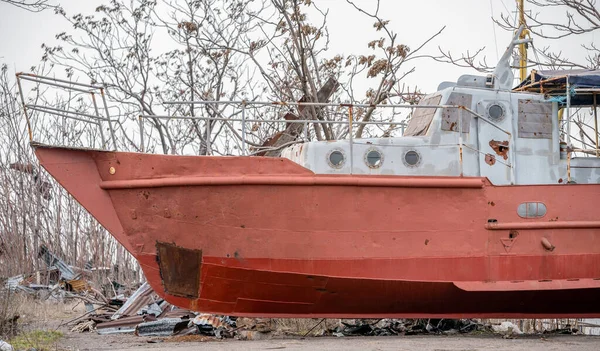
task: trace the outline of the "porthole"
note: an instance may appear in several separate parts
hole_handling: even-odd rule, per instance
[[[340,150],[332,150],[327,156],[327,161],[329,165],[333,168],[341,168],[345,162],[345,157],[344,153]]]
[[[421,156],[418,152],[414,150],[410,150],[404,154],[403,160],[404,164],[408,167],[416,167],[420,164],[421,160]]]
[[[487,106],[487,117],[493,121],[500,121],[504,118],[505,114],[505,109],[503,105],[498,103],[492,103]]]
[[[378,168],[382,165],[383,161],[383,156],[380,151],[379,151],[375,149],[371,149],[366,152],[365,157],[365,161],[368,167],[371,168]]]
[[[523,218],[538,218],[542,217],[547,213],[547,209],[544,203],[538,202],[527,202],[519,204],[517,210],[518,215]]]

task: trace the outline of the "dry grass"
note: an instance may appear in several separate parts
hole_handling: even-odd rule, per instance
[[[4,290],[0,292],[0,338],[7,340],[13,338],[19,333],[35,330],[50,330],[58,327],[59,323],[76,317],[84,313],[85,309],[82,303],[78,301],[67,300],[66,302],[59,302],[55,300],[48,299],[44,300],[22,293]]]
[[[63,333],[58,331],[38,330],[34,330],[29,332],[23,333],[9,340],[9,342],[15,350],[27,350],[34,349],[38,351],[45,351],[58,350],[59,348],[58,341],[63,337]]]

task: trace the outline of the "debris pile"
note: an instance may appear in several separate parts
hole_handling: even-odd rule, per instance
[[[474,319],[374,319],[357,319],[353,320],[342,320],[337,328],[330,331],[332,335],[340,337],[347,336],[355,336],[359,335],[366,336],[416,335],[417,334],[440,334],[451,335],[461,333],[468,333],[476,331],[485,332],[490,332],[491,328]]]
[[[0,351],[12,351],[14,350],[12,346],[8,343],[0,339]]]
[[[208,314],[200,314],[175,307],[158,297],[147,283],[144,283],[128,298],[124,302],[118,298],[110,299],[109,304],[121,302],[121,306],[115,311],[109,312],[104,308],[94,309],[69,323],[74,325],[71,330],[79,332],[94,331],[103,335],[108,334],[129,333],[141,336],[165,336],[199,334],[210,335],[218,338],[233,337],[233,331],[235,327],[235,320],[229,317],[221,317]]]

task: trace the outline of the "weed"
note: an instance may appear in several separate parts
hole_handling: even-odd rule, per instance
[[[63,337],[63,333],[59,331],[49,330],[34,330],[29,332],[23,333],[13,338],[9,342],[15,350],[27,350],[32,348],[38,351],[49,351],[57,349],[57,341]]]

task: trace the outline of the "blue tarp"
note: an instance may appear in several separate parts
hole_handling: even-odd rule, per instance
[[[567,77],[570,86],[571,106],[589,106],[593,105],[593,95],[588,92],[576,92],[577,89],[600,89],[600,70],[546,70],[542,71],[532,71],[533,78],[533,84],[531,75],[514,89],[529,87],[536,89],[543,86],[545,92],[548,93],[553,101],[557,101],[563,105],[566,105],[566,89]],[[596,98],[600,105],[600,92]]]

